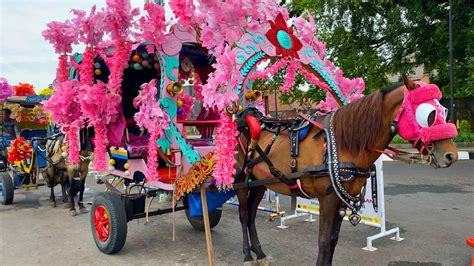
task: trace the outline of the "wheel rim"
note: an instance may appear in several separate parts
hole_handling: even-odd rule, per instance
[[[104,205],[99,205],[95,207],[94,216],[94,227],[96,235],[101,242],[105,242],[109,237],[110,231],[110,224],[109,215]]]

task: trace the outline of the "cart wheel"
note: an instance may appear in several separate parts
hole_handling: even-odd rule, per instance
[[[191,217],[189,209],[190,208],[186,208],[185,212],[187,218],[189,222],[194,228],[198,230],[205,231],[204,220],[202,216]],[[222,213],[222,208],[218,208],[213,211],[209,213],[209,219],[210,227],[211,229],[218,225],[220,221]],[[189,196],[188,198],[187,196],[183,198],[183,204],[187,207],[189,206]]]
[[[13,203],[14,193],[14,188],[12,179],[9,174],[5,173],[1,173],[2,189],[3,195],[2,204],[5,205],[9,205]]]
[[[93,238],[99,250],[106,254],[116,253],[122,249],[125,243],[127,235],[127,219],[124,204],[121,199],[120,195],[110,192],[102,192],[95,197],[92,206],[90,220]]]

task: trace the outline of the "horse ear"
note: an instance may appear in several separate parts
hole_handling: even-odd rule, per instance
[[[402,74],[403,81],[408,90],[411,90],[416,88],[417,87],[415,82],[410,79],[409,77],[404,74]]]
[[[427,84],[431,83],[430,82],[429,76],[427,75],[425,75],[419,80]]]

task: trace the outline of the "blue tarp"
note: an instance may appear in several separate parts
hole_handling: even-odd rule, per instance
[[[211,212],[217,208],[222,206],[227,200],[236,195],[235,189],[230,191],[222,192],[206,192],[208,207],[208,211]],[[202,210],[201,197],[200,192],[188,193],[190,215],[191,217],[202,216]]]

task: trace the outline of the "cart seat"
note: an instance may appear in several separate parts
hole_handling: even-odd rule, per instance
[[[128,137],[127,148],[129,158],[146,158],[148,155],[148,142],[149,136],[147,135],[144,135],[140,136],[130,136]]]

